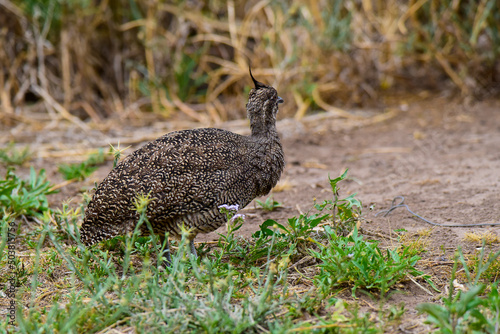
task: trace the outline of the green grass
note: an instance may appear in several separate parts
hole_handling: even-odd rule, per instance
[[[17,149],[14,143],[12,141],[7,147],[0,149],[0,162],[6,165],[21,165],[31,159],[32,153],[29,146],[25,146],[25,147],[21,149]]]
[[[198,260],[190,255],[185,238],[180,242],[178,251],[174,253],[172,265],[165,270],[161,268],[163,248],[153,247],[151,257],[145,256],[140,262],[134,254],[138,229],[125,242],[124,255],[115,259],[107,252],[97,248],[85,249],[73,234],[74,239],[78,244],[77,248],[65,249],[58,237],[59,232],[49,221],[45,221],[36,250],[35,269],[43,262],[44,271],[53,271],[64,263],[72,272],[70,281],[79,281],[80,288],[72,288],[64,298],[65,307],[61,308],[58,300],[46,308],[40,309],[35,306],[33,293],[29,313],[17,312],[18,332],[27,333],[56,330],[62,332],[74,330],[81,332],[94,332],[120,321],[132,325],[140,332],[160,331],[174,333],[184,332],[233,333],[257,333],[261,327],[269,328],[281,326],[281,320],[269,321],[269,317],[285,306],[295,302],[288,297],[286,287],[278,287],[278,283],[285,272],[279,270],[271,263],[261,269],[256,267],[245,269],[245,277],[233,266],[219,266],[216,258],[207,257]],[[30,288],[34,292],[43,284],[38,280],[42,272],[35,270]],[[45,238],[49,239],[55,250],[43,255],[41,249]],[[139,224],[148,223],[143,210]],[[243,286],[248,293],[239,292]],[[121,298],[115,299],[117,293]]]
[[[17,216],[21,215],[30,216],[38,216],[43,212],[49,210],[47,195],[54,193],[51,189],[52,186],[46,178],[45,170],[42,169],[38,174],[31,166],[29,178],[25,180],[15,175],[13,167],[8,169],[3,180],[0,180],[0,208],[3,212]]]
[[[330,218],[332,220],[335,233],[341,235],[346,235],[351,232],[356,224],[360,220],[362,216],[361,214],[362,204],[360,200],[356,198],[356,194],[352,194],[344,198],[339,198],[339,190],[338,183],[346,179],[347,177],[348,169],[346,169],[340,176],[333,179],[329,177],[329,180],[333,196],[332,200],[326,200],[319,204],[315,204],[316,209],[322,212],[324,211],[329,212]]]
[[[93,172],[97,170],[98,166],[103,164],[106,159],[103,149],[99,149],[99,151],[90,155],[86,160],[80,163],[68,164],[63,164],[59,165],[58,170],[62,175],[65,180],[78,180],[82,181],[92,174]]]
[[[384,296],[394,285],[402,280],[408,275],[419,277],[424,273],[414,268],[420,257],[409,254],[407,247],[400,251],[396,249],[380,249],[377,242],[363,240],[363,236],[358,234],[357,228],[354,228],[353,232],[349,237],[337,236],[330,227],[326,225],[325,230],[329,241],[328,245],[321,245],[319,251],[311,250],[312,255],[321,261],[319,265],[321,271],[315,278],[314,283],[322,293],[326,296],[344,286],[350,286],[354,297],[357,289],[363,289],[367,291],[376,291],[380,296]],[[429,281],[428,276],[423,277]]]
[[[16,240],[16,253],[30,254],[11,261],[7,256],[9,236],[7,228],[18,224],[20,215],[30,212],[27,208],[5,216],[1,219],[0,263],[1,283],[7,285],[6,277],[14,274],[17,290],[16,327],[1,319],[0,331],[32,332],[87,333],[107,332],[113,328],[123,331],[174,333],[360,333],[381,333],[399,325],[406,312],[404,306],[386,305],[388,295],[398,291],[398,284],[410,276],[422,284],[434,287],[429,279],[418,267],[419,257],[411,247],[399,244],[389,249],[382,249],[377,241],[369,241],[359,234],[356,226],[362,218],[361,205],[354,195],[340,196],[338,184],[346,178],[347,171],[338,178],[330,179],[333,195],[332,199],[314,205],[310,211],[282,222],[267,219],[253,236],[245,239],[237,234],[246,218],[231,207],[220,207],[227,216],[227,233],[221,234],[216,244],[198,246],[199,257],[195,258],[190,254],[185,230],[182,240],[172,242],[172,265],[164,268],[165,247],[154,234],[139,235],[139,225],[145,224],[152,229],[144,213],[149,202],[148,196],[138,196],[135,207],[141,215],[134,233],[112,239],[89,248],[80,244],[78,228],[83,214],[82,208],[65,202],[56,210],[44,204],[30,209],[36,212],[38,224],[30,228],[22,226]],[[496,284],[478,283],[499,255],[495,254],[485,262],[483,254],[470,270],[463,256],[456,262],[462,264],[470,284],[468,291],[457,294],[452,288],[441,304],[423,304],[419,310],[429,315],[428,321],[444,332],[451,327],[451,333],[475,329],[485,332],[494,332],[498,317],[498,292]],[[362,290],[381,305],[373,312],[361,312],[357,300]],[[49,189],[42,172],[38,174],[32,169],[34,189]],[[9,169],[6,181],[18,184],[23,182]],[[346,288],[351,291],[350,300],[339,297]],[[300,288],[297,282],[305,284],[307,289]],[[37,196],[45,196],[47,192],[41,191]],[[300,264],[309,258],[309,265]],[[353,227],[345,236],[348,227]]]
[[[263,202],[259,200],[255,200],[258,206],[259,205],[263,210],[268,211],[273,211],[284,206],[280,203],[274,200],[272,195],[271,195]]]
[[[500,299],[498,291],[498,280],[489,285],[480,283],[482,276],[490,271],[490,266],[496,262],[500,256],[500,251],[490,254],[487,261],[483,261],[485,254],[485,241],[483,245],[478,261],[475,261],[473,269],[469,267],[460,248],[459,248],[455,257],[455,262],[450,280],[447,296],[442,296],[442,303],[438,304],[434,303],[425,303],[418,305],[417,309],[421,312],[428,315],[427,322],[438,328],[440,333],[450,334],[461,333],[498,333],[500,324]],[[466,281],[464,290],[455,287],[457,268],[459,263],[463,265]]]
[[[21,333],[44,332],[98,332],[110,326],[131,327],[139,332],[206,333],[259,333],[263,330],[280,333],[287,329],[307,327],[312,323],[300,321],[304,309],[321,309],[328,306],[317,296],[296,294],[288,278],[288,267],[310,247],[325,239],[314,229],[330,215],[312,214],[291,218],[287,226],[273,221],[266,221],[254,236],[248,240],[236,235],[245,218],[231,208],[220,208],[227,214],[228,232],[220,237],[218,244],[210,248],[205,245],[199,247],[200,258],[195,259],[189,252],[185,237],[179,242],[172,242],[174,249],[171,267],[163,268],[165,244],[161,244],[156,235],[139,235],[139,225],[144,224],[150,225],[144,214],[149,200],[147,196],[138,196],[136,207],[141,216],[137,227],[132,235],[119,237],[90,248],[84,247],[79,241],[77,224],[82,217],[82,210],[63,203],[61,208],[54,210],[45,206],[39,216],[41,225],[25,235],[22,243],[30,250],[32,258],[15,261],[15,273],[19,288],[16,296],[27,301],[28,309],[18,308],[16,331]],[[335,318],[318,318],[318,322],[375,329],[378,325],[368,320],[368,316],[354,317],[355,310],[346,310],[347,304],[338,300],[339,312]],[[40,307],[37,298],[51,281],[58,282],[49,304]],[[1,239],[0,254],[5,254],[6,237]],[[4,229],[12,221],[12,217],[1,222]],[[0,329],[13,328],[0,321]],[[0,263],[8,260],[0,257]]]

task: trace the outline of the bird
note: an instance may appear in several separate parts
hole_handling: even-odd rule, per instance
[[[227,222],[227,216],[220,212],[219,206],[228,205],[244,208],[256,197],[267,195],[278,182],[285,167],[283,147],[276,127],[278,105],[284,102],[273,87],[257,81],[248,68],[254,86],[249,93],[246,109],[250,124],[251,135],[242,135],[218,128],[199,128],[170,132],[146,144],[129,155],[115,166],[97,187],[86,208],[79,239],[87,246],[133,231],[139,219],[139,215],[133,203],[139,194],[148,194],[150,200],[145,213],[156,235],[181,238],[183,224],[189,230],[188,237],[191,253],[196,256],[194,241],[197,234],[212,232]],[[148,232],[148,227],[144,223],[140,232]],[[167,265],[170,261],[170,254],[167,247]]]

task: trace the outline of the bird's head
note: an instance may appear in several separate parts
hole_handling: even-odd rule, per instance
[[[276,89],[271,86],[266,85],[256,80],[253,76],[250,67],[249,69],[250,75],[254,83],[255,87],[250,90],[248,102],[246,106],[248,115],[250,120],[253,134],[273,128],[275,128],[276,118],[278,110],[278,104],[285,102],[281,97],[278,96]]]

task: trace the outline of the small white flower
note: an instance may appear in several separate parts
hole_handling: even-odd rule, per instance
[[[230,220],[230,222],[232,222],[238,218],[240,218],[245,219],[245,215],[243,214],[237,214],[233,216]]]
[[[223,208],[229,211],[238,211],[239,209],[239,208],[238,204],[232,205],[223,204],[218,207],[219,209]]]
[[[351,253],[347,255],[349,256],[347,257],[352,258],[354,255],[354,253]]]

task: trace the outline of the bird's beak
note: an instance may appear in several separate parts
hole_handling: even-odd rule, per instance
[[[278,96],[277,103],[279,104],[284,102],[284,100],[282,98]]]

